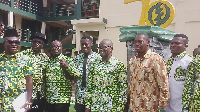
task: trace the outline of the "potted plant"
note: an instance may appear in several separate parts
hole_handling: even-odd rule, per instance
[[[91,0],[91,5],[90,6],[91,10],[91,14],[92,16],[96,16],[97,15],[96,11],[97,13],[96,9],[98,8],[99,4],[99,0]]]
[[[89,0],[84,0],[83,4],[84,16],[84,17],[88,18],[86,17],[90,16],[90,12],[87,10],[89,10],[89,6],[90,4]]]

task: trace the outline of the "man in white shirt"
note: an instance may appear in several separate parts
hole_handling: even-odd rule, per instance
[[[182,110],[182,95],[186,78],[187,76],[187,69],[189,64],[193,59],[192,57],[187,54],[186,53],[186,49],[188,46],[188,41],[189,41],[187,36],[183,34],[176,34],[172,40],[170,44],[170,48],[172,55],[167,62],[167,68],[169,79],[170,97],[170,101],[168,106],[166,110],[166,112],[181,112]]]

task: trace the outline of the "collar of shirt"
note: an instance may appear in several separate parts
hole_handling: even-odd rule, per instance
[[[77,59],[81,59],[80,63],[81,62],[83,62],[84,58],[84,53],[82,53],[80,54],[74,58]],[[89,60],[98,54],[96,52],[92,52],[89,56],[88,54],[88,60]]]
[[[175,57],[174,58],[182,58],[186,55],[186,51],[185,51],[181,53]],[[172,56],[170,57],[173,58]]]
[[[29,49],[26,51],[31,52],[29,53],[37,56],[39,56],[44,54],[41,52],[37,55],[36,54],[33,50],[34,49]]]
[[[37,54],[32,50],[34,49],[28,49],[27,51],[31,53],[32,54]]]
[[[5,51],[2,55],[3,58],[8,58],[9,56],[12,60],[12,58],[17,59],[18,57],[18,53],[17,53],[13,55],[7,56],[5,53]]]
[[[94,55],[94,51],[93,53],[92,51],[90,55],[88,55],[88,59],[89,58]],[[80,57],[84,57],[83,58],[85,57],[83,52],[82,54],[81,52]]]
[[[171,56],[167,62],[166,66],[167,64],[167,71],[169,75],[172,67],[173,62],[174,64],[174,59],[177,59],[175,60],[180,59],[186,56],[186,51],[185,51],[181,53],[175,57],[173,57]]]
[[[150,58],[151,54],[152,53],[150,49],[149,49],[143,57],[143,58],[140,59],[146,59]],[[137,53],[136,58],[139,58]]]
[[[116,65],[117,63],[117,62],[115,58],[115,57],[112,56],[109,60],[104,62],[101,60],[101,63],[108,64]]]
[[[173,61],[171,66],[171,70],[173,68],[180,68],[187,69],[188,65],[193,59],[193,57],[189,56],[191,55],[185,54],[179,57],[177,57],[173,60],[171,61]]]
[[[109,57],[111,58],[107,61],[103,62],[103,60],[100,61],[103,63],[108,63],[108,64],[112,62],[112,57]]]
[[[177,58],[181,59],[182,58],[186,55],[186,51],[185,51],[181,53],[175,57],[172,57],[172,56],[168,59],[167,64],[167,65],[171,67],[171,65],[172,65],[175,58]]]
[[[36,53],[32,50],[34,49],[28,49],[31,51],[28,51],[32,54],[36,55]],[[38,55],[40,55],[42,53],[40,52]]]
[[[64,55],[62,53],[56,57],[52,57],[51,56],[50,61],[62,59]]]
[[[200,59],[200,53],[196,55],[195,58],[196,58]]]

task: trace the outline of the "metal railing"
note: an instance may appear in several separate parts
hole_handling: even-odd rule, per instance
[[[60,28],[60,29],[52,33],[47,34],[46,33],[47,37],[50,37],[48,39],[49,43],[50,43],[55,40],[60,40],[60,41],[64,39],[65,38],[66,38],[71,35],[75,33],[75,30],[71,29],[69,29],[66,27],[62,28]]]
[[[86,1],[83,1],[82,7],[82,11],[83,15],[82,18],[98,18],[99,16],[99,9],[100,1],[98,0],[92,0],[97,2],[91,2],[93,1],[89,2],[90,1],[86,2],[88,0],[84,0]]]
[[[75,33],[75,30],[72,29],[62,28],[54,32],[47,34],[46,33],[47,40],[48,38],[48,43],[50,43],[54,40],[61,40],[68,37],[70,35]],[[37,32],[31,31],[28,29],[17,29],[18,33],[19,33],[20,41],[27,42],[31,42],[30,38],[32,34],[33,35],[35,35],[33,34]]]
[[[6,9],[4,10],[9,10],[15,12],[13,13],[17,13],[21,12],[20,14],[23,15],[23,13],[23,12],[20,11],[28,12],[24,14],[24,16],[33,17],[35,16],[30,16],[30,14],[32,14],[39,17],[36,17],[37,19],[41,19],[41,21],[49,21],[68,20],[77,19],[86,18],[84,19],[91,18],[98,18],[99,16],[99,7],[100,1],[96,0],[98,2],[85,2],[88,0],[77,0],[77,4],[73,3],[67,4],[62,4],[50,3],[52,4],[48,7],[43,7],[43,3],[36,2],[33,0],[0,0],[0,4],[2,4],[5,6],[0,8],[5,8],[6,5]],[[63,18],[58,18],[61,17]]]
[[[48,7],[47,8],[43,15],[45,16],[43,17],[53,17],[66,16],[70,16],[74,15],[75,11],[75,4],[66,5],[64,4],[54,4],[56,3],[52,4],[50,5],[52,6]]]
[[[31,13],[32,14],[39,15],[37,16],[42,16],[43,12],[43,5],[41,3],[37,3],[33,1],[35,0],[0,0],[0,4],[6,5],[20,10]]]
[[[19,34],[21,34],[19,36],[21,41],[28,42],[30,42],[30,39],[31,35],[34,35],[32,34],[36,32],[31,31],[28,29],[17,29]]]

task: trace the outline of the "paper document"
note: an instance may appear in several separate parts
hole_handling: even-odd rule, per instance
[[[26,103],[27,99],[27,92],[25,92],[21,94],[15,99],[14,100],[13,102],[12,102],[14,110],[16,111],[14,112],[23,112],[26,110],[24,108],[20,108]]]

